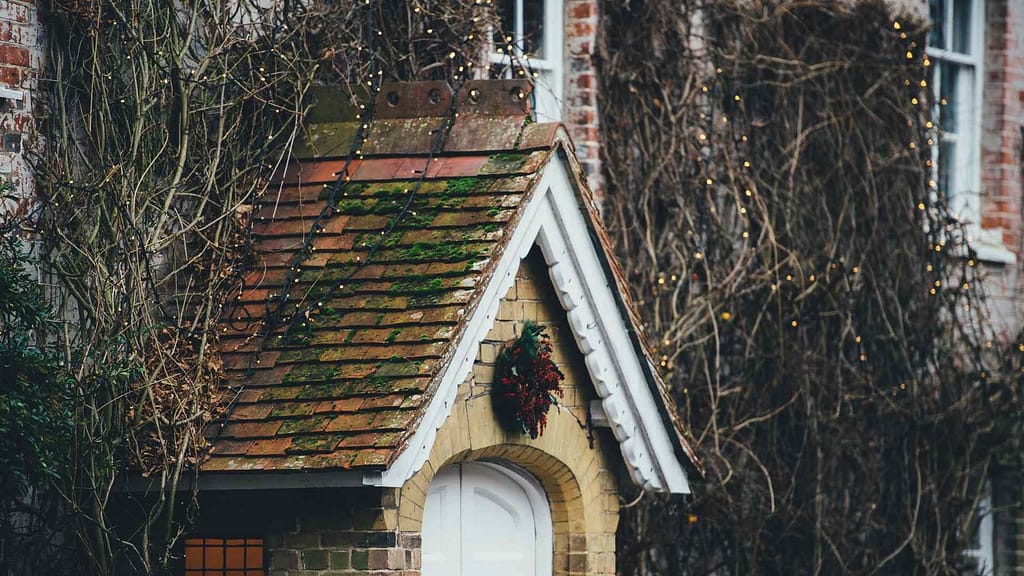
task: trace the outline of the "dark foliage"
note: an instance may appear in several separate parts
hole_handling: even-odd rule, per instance
[[[72,426],[70,378],[46,340],[47,330],[53,328],[52,314],[41,287],[31,273],[32,262],[21,234],[25,219],[14,198],[6,196],[10,188],[4,182],[0,187],[4,205],[0,220],[0,571],[21,566],[47,566],[47,554],[52,551],[52,533],[56,527],[54,511],[50,504],[53,489],[67,473]]]

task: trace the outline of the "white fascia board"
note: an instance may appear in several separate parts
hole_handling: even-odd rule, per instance
[[[535,244],[540,245],[553,283],[598,394],[602,402],[632,479],[646,490],[656,492],[691,493],[686,471],[675,450],[674,433],[666,428],[647,378],[655,370],[635,347],[629,334],[630,322],[624,317],[618,302],[615,285],[605,271],[598,241],[592,236],[577,199],[565,162],[553,153],[488,283],[457,344],[451,363],[442,375],[437,389],[405,450],[380,477],[380,486],[400,487],[420,469],[427,459],[439,429],[450,414],[460,385],[473,369],[480,343],[486,336],[494,322],[500,301],[514,282],[519,266]]]

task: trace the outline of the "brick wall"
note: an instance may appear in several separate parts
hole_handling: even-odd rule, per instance
[[[24,97],[20,100],[0,99],[0,179],[14,183],[23,197],[34,189],[31,175],[22,152],[33,134],[33,91],[37,86],[37,75],[42,65],[42,29],[39,22],[35,2],[31,0],[4,0],[0,5],[0,87],[21,92]]]
[[[270,576],[384,576],[392,574],[417,574],[420,563],[420,541],[418,535],[400,534],[397,530],[397,491],[393,489],[358,488],[223,492],[208,492],[201,495],[200,517],[191,536],[226,537],[263,537],[267,572]]]
[[[405,534],[420,535],[423,507],[430,482],[437,470],[450,463],[485,458],[505,460],[516,464],[533,474],[545,489],[551,508],[553,524],[553,575],[612,576],[615,572],[615,535],[619,518],[618,473],[626,474],[617,445],[609,430],[597,430],[590,438],[578,422],[586,422],[586,409],[594,394],[585,366],[548,276],[547,268],[537,248],[519,269],[515,282],[500,303],[496,321],[480,346],[473,373],[460,387],[451,415],[439,431],[429,459],[422,469],[402,489],[399,517],[400,530]],[[561,410],[551,409],[546,433],[535,440],[523,434],[500,427],[494,416],[490,393],[495,371],[495,360],[506,341],[516,336],[527,319],[545,325],[552,341],[552,358],[566,376]]]
[[[999,231],[1002,242],[1009,250],[1019,254],[1021,247],[1021,197],[1024,192],[1021,175],[1022,159],[1021,155],[1022,143],[1021,129],[1024,125],[1024,3],[1013,0],[989,0],[986,5],[986,42],[982,150],[982,228]]]
[[[598,198],[603,187],[599,142],[596,88],[597,84],[596,72],[592,59],[595,47],[599,12],[597,0],[566,0],[565,35],[566,45],[565,64],[566,68],[564,97],[565,107],[565,119],[576,148],[576,153],[588,177],[588,182]]]

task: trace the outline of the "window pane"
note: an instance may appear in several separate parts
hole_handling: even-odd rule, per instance
[[[947,201],[951,201],[959,191],[954,189],[955,185],[956,144],[952,142],[947,141],[940,143],[939,149],[938,168],[938,178],[937,182],[940,193],[942,193]]]
[[[186,569],[198,569],[203,567],[203,553],[201,547],[195,547],[189,546],[185,548],[185,565]]]
[[[244,549],[240,546],[228,546],[226,552],[226,567],[231,568],[245,568],[245,560]]]
[[[515,16],[516,0],[499,0],[497,3],[497,14],[499,21],[498,28],[494,31],[493,40],[495,47],[504,47],[506,43],[506,36],[515,37],[516,33],[515,26],[516,21]]]
[[[941,62],[939,66],[939,88],[938,117],[940,130],[949,133],[959,132],[958,121],[960,115],[958,107],[960,103],[957,97],[959,93],[958,88],[960,77],[959,66],[949,62]]]
[[[928,42],[930,46],[942,49],[946,48],[946,44],[944,34],[945,14],[946,0],[930,0],[929,5],[929,14],[932,25]]]
[[[261,546],[251,546],[246,549],[246,567],[249,568],[261,567],[263,563],[263,550]]]
[[[970,36],[971,28],[971,8],[972,0],[953,0],[952,29],[952,50],[956,52],[967,54],[971,53],[971,40]]]
[[[544,58],[544,24],[545,0],[523,0],[523,42],[522,46],[524,53],[541,58]]]
[[[223,546],[215,546],[205,548],[204,563],[204,568],[211,569],[222,569],[224,566],[224,559],[225,551]]]
[[[185,544],[185,564],[187,576],[202,576],[219,575],[250,576],[262,574],[263,564],[263,541],[259,538],[236,538],[232,539],[202,538],[187,538]]]

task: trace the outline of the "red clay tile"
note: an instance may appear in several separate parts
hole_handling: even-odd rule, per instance
[[[406,430],[408,425],[416,416],[418,411],[410,410],[391,410],[377,413],[373,420],[372,424],[374,428],[384,429],[401,430]]]
[[[221,350],[229,389],[222,391],[225,404],[238,397],[223,429],[211,425],[214,448],[203,469],[220,471],[373,468],[385,466],[396,454],[401,441],[427,404],[426,392],[471,303],[501,242],[509,237],[508,223],[535,179],[533,173],[550,155],[557,128],[525,123],[525,116],[468,115],[453,131],[448,141],[458,154],[442,154],[428,164],[424,148],[433,137],[423,133],[431,119],[385,119],[376,124],[364,152],[387,154],[350,163],[349,182],[338,192],[332,190],[345,160],[310,160],[291,164],[281,179],[284,185],[262,197],[254,214],[253,236],[259,259],[245,276],[240,298],[223,312]],[[281,292],[288,296],[279,322],[271,327],[271,337],[265,342],[261,335],[268,313],[278,312]],[[312,227],[333,191],[335,204],[317,231]],[[410,211],[395,221],[408,190],[417,189]],[[313,253],[296,257],[304,239],[312,233]],[[287,324],[293,314],[305,314],[303,326]],[[458,241],[459,250],[435,249],[431,245],[451,246]],[[386,237],[380,233],[393,225],[397,227]],[[250,362],[259,349],[259,365]]]
[[[315,410],[316,413],[352,413],[358,411],[364,400],[362,397],[354,397],[337,400],[322,401],[317,404]]]
[[[456,156],[452,157],[441,157],[430,163],[427,173],[427,177],[432,178],[455,178],[477,176],[488,160],[488,156]]]
[[[372,429],[372,425],[375,415],[374,413],[357,413],[353,414],[346,414],[335,416],[324,429],[329,432],[345,432],[360,431]]]
[[[346,160],[327,160],[325,161],[310,161],[298,162],[290,164],[282,180],[287,185],[301,184],[305,185],[323,183],[332,183],[344,180],[344,175],[340,173],[346,168]],[[352,180],[359,180],[353,175],[358,173],[363,161],[356,159],[348,163],[348,174]]]
[[[246,453],[253,442],[251,441],[239,441],[224,439],[219,439],[211,449],[212,452],[219,456],[240,455]]]
[[[310,202],[293,204],[280,204],[272,201],[267,204],[262,205],[254,214],[256,221],[253,226],[254,233],[260,233],[258,226],[264,221],[258,220],[262,218],[269,222],[271,218],[272,220],[294,219],[311,219],[318,216],[327,203],[323,201]],[[312,195],[313,199],[318,195]]]
[[[374,468],[387,466],[393,454],[392,450],[373,449],[375,450],[359,450],[351,462],[351,467],[370,467]]]
[[[402,406],[403,402],[407,397],[405,394],[393,394],[385,396],[366,398],[362,405],[362,410],[371,410],[391,408],[396,408]]]
[[[224,370],[257,370],[274,368],[274,365],[280,353],[275,351],[264,351],[257,354],[250,353],[222,354]]]
[[[277,366],[272,369],[256,371],[251,375],[245,376],[239,379],[240,382],[248,386],[262,386],[274,384],[281,384],[293,368],[290,366]]]
[[[339,442],[339,447],[344,448],[355,448],[374,447],[377,443],[383,433],[374,431],[375,432],[365,432],[347,436]]]
[[[291,437],[258,440],[253,442],[246,454],[252,456],[262,456],[283,455],[293,442]]]
[[[281,426],[281,421],[259,421],[255,422],[228,423],[221,432],[222,437],[229,438],[248,438],[273,437]]]
[[[271,412],[273,406],[267,405],[246,404],[244,405],[237,405],[232,411],[231,418],[238,421],[259,420],[265,419]]]
[[[352,175],[352,179],[359,182],[378,180],[390,180],[411,178],[415,177],[409,173],[403,173],[401,170],[407,159],[403,158],[374,158],[365,160],[361,163]]]

